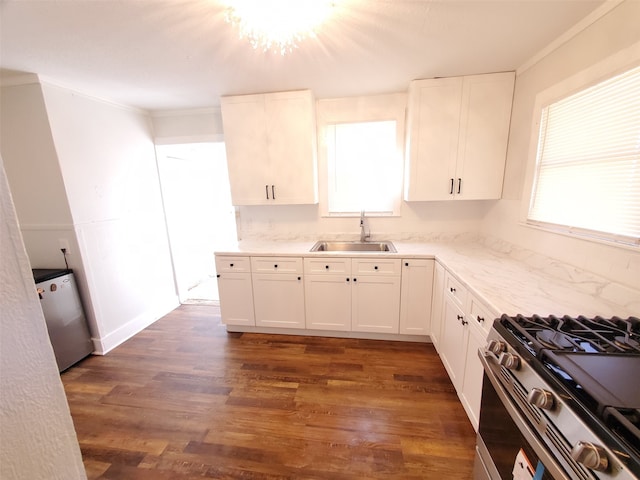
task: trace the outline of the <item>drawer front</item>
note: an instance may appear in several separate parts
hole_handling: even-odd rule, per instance
[[[461,308],[464,308],[467,294],[466,288],[454,277],[451,274],[447,273],[445,281],[445,295]]]
[[[353,275],[390,275],[399,276],[401,273],[401,259],[386,259],[354,259],[352,264],[353,270]]]
[[[251,257],[251,268],[253,273],[291,273],[302,274],[303,270],[302,258],[298,257]]]
[[[326,257],[324,258],[304,258],[304,270],[305,274],[337,274],[350,276],[351,272],[351,258],[338,258]]]
[[[474,296],[471,296],[470,303],[470,307],[469,311],[470,315],[469,321],[472,323],[475,323],[479,325],[485,333],[488,333],[493,323],[493,320],[498,316],[493,314],[492,314],[490,310],[483,304],[478,301]]]
[[[235,272],[236,273],[247,273],[251,271],[251,265],[249,257],[221,256],[216,256],[215,258],[216,272],[219,273]]]

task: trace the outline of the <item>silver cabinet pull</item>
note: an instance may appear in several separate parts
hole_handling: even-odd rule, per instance
[[[450,193],[452,195],[454,191],[454,178],[451,178]]]
[[[269,192],[268,185],[265,185],[266,199],[269,200]]]
[[[276,199],[275,192],[275,186],[273,185],[271,185],[272,195],[272,199],[274,200]]]
[[[461,192],[461,178],[458,178],[458,186],[457,193],[460,194]]]

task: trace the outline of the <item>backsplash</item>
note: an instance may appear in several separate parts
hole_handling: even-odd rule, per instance
[[[494,202],[469,201],[465,202],[432,202],[404,203],[399,217],[366,217],[366,223],[372,239],[420,242],[447,241],[472,241],[476,239],[482,221]],[[343,217],[325,217],[321,216],[317,205],[285,205],[274,207],[265,206],[251,207],[237,207],[236,221],[239,239],[245,240],[296,241],[315,241],[321,239],[357,240],[360,234],[359,223],[359,216]]]

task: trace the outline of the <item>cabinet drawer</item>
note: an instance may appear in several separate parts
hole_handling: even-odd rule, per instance
[[[253,273],[293,273],[302,274],[303,270],[302,263],[302,258],[296,257],[251,257],[251,268]]]
[[[479,325],[485,333],[488,333],[492,325],[493,321],[496,317],[496,315],[492,314],[490,310],[476,298],[472,295],[470,299],[470,304],[469,311],[470,317],[469,319],[470,323],[474,323]]]
[[[454,277],[451,274],[447,273],[445,281],[445,295],[453,301],[457,305],[461,308],[464,308],[467,294],[466,288]]]
[[[250,257],[221,256],[216,256],[215,260],[216,270],[217,273],[229,272],[242,273],[247,273],[251,271]]]
[[[401,259],[354,259],[352,264],[353,270],[353,275],[400,275],[401,271]]]
[[[304,258],[304,270],[305,274],[332,274],[351,275],[351,258],[334,258],[328,257],[326,258]]]

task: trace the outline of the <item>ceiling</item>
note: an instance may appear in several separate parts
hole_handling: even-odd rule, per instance
[[[224,0],[0,0],[0,66],[4,79],[19,72],[37,73],[47,80],[83,93],[151,111],[219,107],[221,95],[311,88],[318,99],[405,91],[411,79],[515,70],[563,33],[602,4],[605,0],[336,0],[334,15],[320,28],[316,37],[301,42],[298,49],[287,55],[253,49],[246,40],[240,39],[237,30],[225,21]]]

